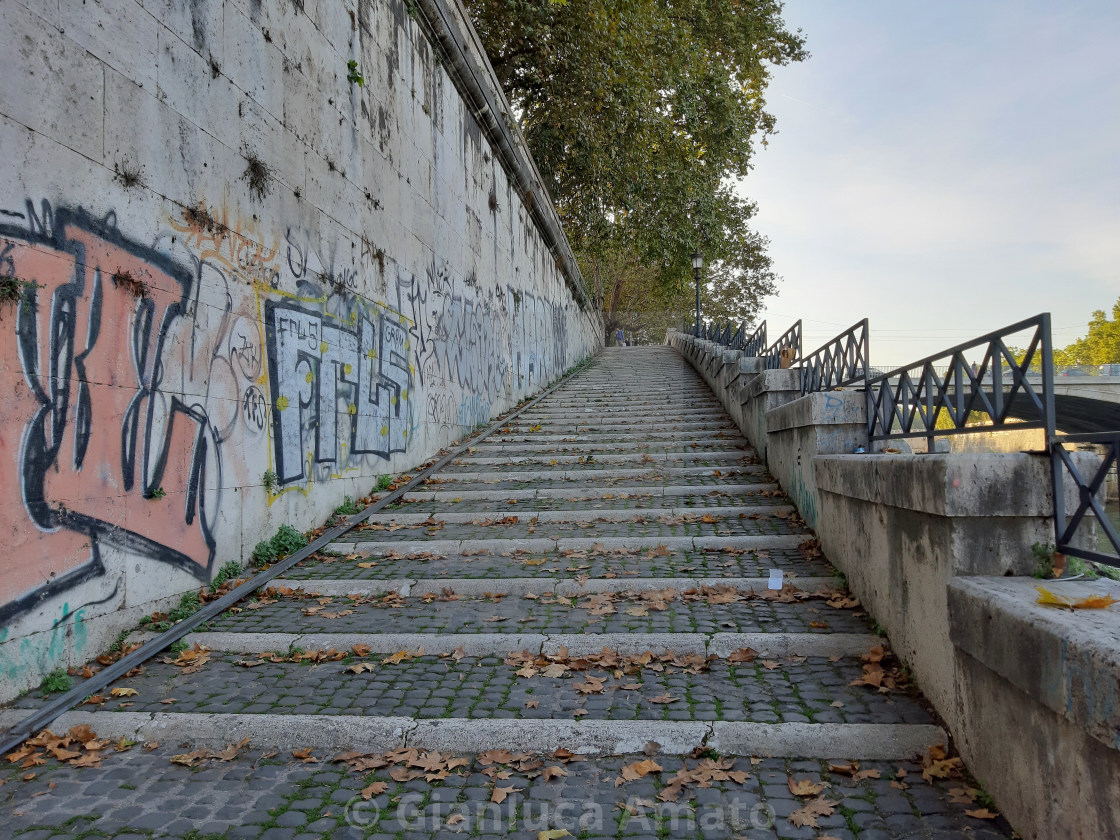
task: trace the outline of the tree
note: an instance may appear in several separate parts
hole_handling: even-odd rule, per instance
[[[1075,341],[1063,349],[1055,351],[1055,362],[1060,365],[1098,365],[1120,363],[1120,296],[1112,308],[1112,320],[1109,320],[1103,310],[1094,311],[1088,325],[1088,331],[1086,336]]]
[[[523,131],[587,276],[601,299],[611,330],[612,301],[626,296],[623,286],[641,279],[649,295],[667,304],[692,288],[691,252],[698,247],[712,268],[711,277],[731,284],[727,293],[712,291],[716,299],[740,293],[749,312],[777,281],[765,252],[766,241],[748,229],[756,206],[737,192],[734,185],[749,172],[755,143],[775,130],[763,96],[772,68],[806,58],[803,36],[787,31],[776,0],[465,0],[490,59],[518,117]]]

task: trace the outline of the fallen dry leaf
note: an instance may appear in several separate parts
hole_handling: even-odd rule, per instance
[[[497,804],[501,804],[510,794],[520,792],[524,790],[510,786],[508,787],[496,787],[492,793],[491,802]]]
[[[388,787],[387,783],[380,781],[375,781],[361,791],[360,794],[364,800],[369,800],[374,796],[385,792]]]
[[[677,701],[679,698],[674,697],[667,693],[651,698],[648,702],[658,704],[669,704]]]
[[[564,829],[552,829],[550,830],[543,830],[538,832],[538,840],[558,840],[561,838],[572,836],[568,830]]]
[[[817,818],[821,816],[830,816],[834,811],[835,803],[826,800],[822,797],[809,802],[803,807],[791,813],[788,817],[788,821],[795,826],[802,827],[819,828]]]
[[[114,697],[123,697],[136,696],[140,693],[136,689],[123,687],[112,688],[110,693]]]
[[[806,797],[807,796],[816,796],[828,786],[823,783],[815,783],[810,779],[796,780],[792,777],[788,777],[787,784],[790,792],[796,796]]]
[[[970,810],[966,810],[965,814],[970,817],[983,820],[991,820],[996,818],[998,814],[992,812],[985,808],[984,809]]]
[[[1039,593],[1038,604],[1067,608],[1071,610],[1084,609],[1105,609],[1118,601],[1111,596],[1106,594],[1094,595],[1075,600],[1069,597],[1053,593],[1041,586],[1035,587]]]

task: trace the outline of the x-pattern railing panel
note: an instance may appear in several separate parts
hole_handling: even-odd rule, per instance
[[[896,370],[871,378],[868,384],[868,429],[871,440],[950,434],[999,428],[1012,422],[1012,410],[1016,428],[1053,428],[1052,364],[1049,314],[1042,314]],[[1022,360],[1017,362],[1005,340],[1029,329],[1033,330]],[[966,427],[972,412],[981,412],[991,417],[991,426]],[[967,360],[967,356],[982,350],[982,360],[974,367]],[[948,418],[947,428],[935,428],[940,417]],[[1042,366],[1042,376],[1031,373],[1031,368]]]
[[[800,319],[761,354],[764,361],[764,369],[780,369],[783,353],[786,353],[789,359],[790,365],[799,361],[802,354],[802,322]]]
[[[1050,450],[1054,480],[1056,549],[1059,553],[1120,567],[1120,535],[1107,514],[1101,493],[1110,472],[1117,469],[1120,462],[1120,431],[1112,432],[1069,436],[1051,439]],[[1087,477],[1077,466],[1065,446],[1091,442],[1104,448],[1104,457],[1092,477]],[[1114,553],[1109,555],[1095,546],[1088,548],[1076,543],[1079,532],[1092,515]],[[1071,517],[1066,518],[1064,482],[1067,477],[1073,481],[1078,495],[1077,506]],[[1120,501],[1117,501],[1117,515],[1120,522]]]
[[[744,340],[742,348],[745,356],[750,357],[757,357],[761,355],[767,343],[766,323],[764,320],[749,337]]]
[[[803,359],[801,365],[801,393],[804,394],[841,387],[859,382],[866,386],[868,378],[869,342],[869,321],[864,319]]]

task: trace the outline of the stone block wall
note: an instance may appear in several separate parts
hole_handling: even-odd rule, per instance
[[[243,560],[283,523],[305,529],[322,522],[345,497],[368,494],[380,474],[401,473],[555,379],[602,344],[601,320],[589,306],[566,242],[540,220],[553,209],[511,176],[510,147],[524,171],[534,171],[516,131],[472,110],[416,17],[418,6],[399,0],[204,0],[188,3],[171,0],[11,1],[0,4],[0,146],[5,150],[0,195],[0,528],[7,549],[0,581],[0,699],[36,684],[45,672],[95,654],[141,614],[211,579],[223,562]],[[459,5],[446,4],[450,40],[469,45],[473,31]],[[472,81],[494,101],[504,102],[484,56]]]

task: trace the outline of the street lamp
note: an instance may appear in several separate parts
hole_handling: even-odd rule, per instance
[[[696,291],[696,308],[695,335],[699,339],[700,333],[700,273],[703,266],[703,257],[698,250],[695,249],[691,257],[691,262],[694,272]]]

